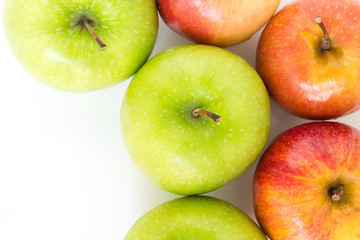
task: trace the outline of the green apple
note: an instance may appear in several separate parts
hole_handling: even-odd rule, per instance
[[[217,189],[240,175],[255,161],[265,145],[268,136],[270,124],[270,110],[268,94],[261,79],[252,67],[244,60],[238,56],[228,51],[217,47],[204,45],[185,45],[170,49],[156,56],[145,64],[132,80],[123,101],[121,115],[124,141],[132,159],[145,175],[162,188],[171,192],[184,195],[189,195],[207,192]],[[202,115],[208,113],[209,117]]]
[[[158,26],[158,21],[155,2],[151,0],[109,0],[105,1],[97,0],[14,0],[5,0],[3,11],[4,25],[8,41],[16,57],[21,63],[34,77],[47,85],[61,90],[75,92],[84,92],[108,87],[118,83],[133,75],[144,63],[148,58],[152,51],[156,38]]]
[[[132,227],[125,238],[125,240],[167,240],[171,239],[192,240],[237,240],[241,239],[246,240],[266,240],[266,237],[260,228],[245,214],[234,206],[228,203],[215,198],[200,196],[193,196],[176,199],[163,204],[151,210],[140,218]]]

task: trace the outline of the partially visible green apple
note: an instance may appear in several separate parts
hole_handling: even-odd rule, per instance
[[[65,91],[78,92],[84,92],[109,87],[126,79],[134,74],[148,58],[152,51],[156,39],[158,24],[156,5],[153,0],[109,0],[105,1],[95,0],[5,0],[3,15],[4,24],[8,41],[14,53],[23,66],[36,78],[48,85]],[[85,27],[85,21],[108,47],[103,52],[97,42],[90,34]]]
[[[163,204],[151,210],[140,218],[132,227],[125,238],[125,240],[171,240],[175,239],[188,240],[256,240],[266,240],[266,237],[260,228],[245,214],[234,206],[228,203],[215,198],[200,196],[193,196],[176,199]]]
[[[146,63],[135,76],[131,82],[123,102],[121,115],[124,141],[133,160],[140,169],[155,183],[162,188],[171,192],[184,195],[189,195],[207,192],[217,189],[240,175],[256,160],[265,145],[268,136],[270,124],[270,111],[269,98],[262,80],[251,66],[244,60],[238,56],[226,50],[216,47],[204,45],[186,45],[176,47],[159,54]],[[221,123],[217,124],[209,118],[202,115],[205,110],[221,116]],[[211,115],[215,121],[220,121],[217,115]]]

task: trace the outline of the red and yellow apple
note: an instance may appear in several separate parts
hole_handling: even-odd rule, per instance
[[[237,44],[249,39],[255,33],[271,18],[277,9],[280,0],[259,0],[255,1],[237,0],[157,0],[159,12],[166,24],[176,32],[191,39],[196,42],[224,47]]]
[[[254,206],[257,219],[260,225],[271,240],[351,240],[360,239],[360,131],[344,124],[333,122],[316,122],[301,125],[293,128],[280,135],[266,151],[259,161],[254,177]]]
[[[336,1],[318,0],[299,0],[285,7],[273,17],[264,30],[260,38],[257,51],[257,70],[264,81],[271,96],[286,110],[301,117],[312,119],[332,119],[358,110],[360,106],[360,0],[340,0]],[[322,32],[320,21],[327,33]],[[315,20],[317,17],[318,24]]]

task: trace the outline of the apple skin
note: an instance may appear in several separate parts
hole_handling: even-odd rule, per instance
[[[360,19],[360,2],[356,0],[341,0],[337,1],[315,0],[299,0],[283,8],[273,17],[264,30],[260,38],[257,50],[256,69],[264,81],[270,95],[286,110],[301,117],[311,119],[330,119],[354,112],[360,108],[360,25],[358,19]],[[321,41],[324,36],[320,27],[313,21],[317,15],[321,17],[330,36],[331,50],[321,53],[320,48]]]
[[[176,32],[191,39],[196,42],[206,44],[214,45],[222,47],[234,45],[246,41],[262,27],[272,16],[275,12],[281,0],[264,0],[250,1],[228,0],[157,0],[159,12],[166,24]]]
[[[261,158],[255,171],[253,188],[254,192],[254,206],[257,219],[264,232],[273,240],[302,240],[306,239],[329,240],[349,240],[360,239],[360,132],[352,127],[337,122],[316,122],[301,125],[288,130],[279,136],[273,144],[269,147]],[[344,195],[338,203],[330,198],[329,190],[339,184],[344,185]]]
[[[85,92],[110,87],[132,76],[143,64],[151,54],[156,38],[158,27],[157,11],[155,2],[151,0],[142,0],[104,1],[96,0],[92,1],[82,0],[54,0],[50,1],[36,0],[29,1],[25,0],[5,0],[3,11],[3,21],[8,42],[17,58],[25,69],[35,78],[47,85],[64,91],[75,92]],[[106,51],[102,50],[86,29],[81,31],[79,27],[73,27],[75,20],[81,15],[89,16],[97,25],[93,29],[107,46]]]
[[[161,240],[176,239],[219,240],[237,240],[241,239],[256,240],[266,240],[266,237],[262,231],[249,217],[236,207],[228,203],[215,198],[204,196],[192,196],[177,199],[164,203],[148,212],[137,221],[130,230],[124,240],[152,240],[156,239]]]
[[[123,101],[121,111],[121,120],[124,142],[133,161],[150,180],[163,189],[177,194],[186,195],[198,194],[214,190],[224,185],[240,175],[257,159],[266,143],[270,126],[270,109],[269,98],[264,85],[261,79],[253,68],[244,60],[238,56],[228,51],[217,47],[205,45],[185,45],[170,49],[152,58],[140,69],[131,82]],[[196,118],[192,116],[192,111],[197,108],[202,108],[221,116],[221,122],[218,126],[210,118],[203,116]]]

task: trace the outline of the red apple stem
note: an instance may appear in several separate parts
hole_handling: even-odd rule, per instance
[[[324,35],[324,38],[322,39],[321,48],[322,51],[326,50],[330,50],[331,48],[330,40],[329,39],[329,35],[326,29],[321,17],[319,17],[319,16],[315,18],[315,23],[317,23],[320,27]]]
[[[104,51],[107,47],[94,31],[88,22],[88,20],[84,18],[82,21],[83,25],[84,25],[91,35],[97,42],[102,50]]]
[[[342,199],[344,195],[344,191],[343,191],[344,186],[341,184],[337,186],[330,189],[329,192],[330,197],[332,201],[337,202],[338,202]]]
[[[220,124],[220,116],[218,115],[203,109],[198,108],[196,109],[192,112],[192,116],[196,118],[200,116],[201,115],[207,116],[208,117],[212,119],[216,124]]]

